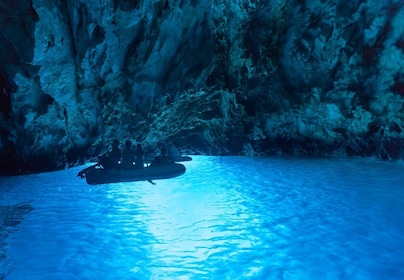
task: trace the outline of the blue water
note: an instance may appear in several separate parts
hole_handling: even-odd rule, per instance
[[[183,176],[173,179],[156,181],[156,186],[146,182],[123,183],[92,186],[75,177],[80,168],[55,172],[0,179],[0,279],[256,279],[404,279],[404,164],[383,162],[371,159],[334,159],[219,157],[196,156],[192,162],[185,163],[187,171]]]

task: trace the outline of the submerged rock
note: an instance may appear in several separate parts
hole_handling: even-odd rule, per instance
[[[173,140],[184,152],[206,154],[332,154],[374,156],[389,159],[404,158],[404,78],[403,74],[404,48],[404,5],[401,0],[383,1],[270,1],[248,0],[190,1],[168,0],[138,1],[115,0],[63,1],[34,0],[0,2],[0,63],[0,175],[57,169],[80,163],[102,152],[114,138],[142,142],[150,154],[162,143]]]

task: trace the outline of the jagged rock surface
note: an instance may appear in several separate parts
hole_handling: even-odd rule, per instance
[[[173,140],[183,151],[206,154],[336,154],[374,156],[389,159],[404,158],[404,4],[403,0],[365,1],[207,0],[201,1],[157,0],[95,0],[59,1],[41,0],[23,1],[12,0],[0,2],[0,174],[15,174],[21,172],[50,170],[81,162],[103,150],[113,138],[143,142],[146,149],[151,151],[165,141]]]

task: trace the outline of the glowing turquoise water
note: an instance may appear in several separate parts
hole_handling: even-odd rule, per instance
[[[185,164],[188,170],[183,176],[168,180],[156,181],[156,185],[143,182],[90,186],[75,177],[79,169],[0,179],[0,230],[0,278],[11,279],[236,279],[404,279],[404,168],[402,163],[389,163],[363,159],[294,159],[290,158],[204,157],[200,156]]]

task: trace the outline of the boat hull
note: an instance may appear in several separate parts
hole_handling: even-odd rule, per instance
[[[192,161],[192,158],[189,156],[177,156],[175,157],[168,157],[174,162],[181,162]]]
[[[85,173],[85,178],[87,183],[91,185],[111,183],[122,182],[128,182],[139,181],[152,180],[167,179],[176,177],[181,175],[185,173],[186,169],[184,165],[177,163],[164,166],[152,167],[147,167],[140,169],[104,169],[100,168],[98,169],[94,169]]]

